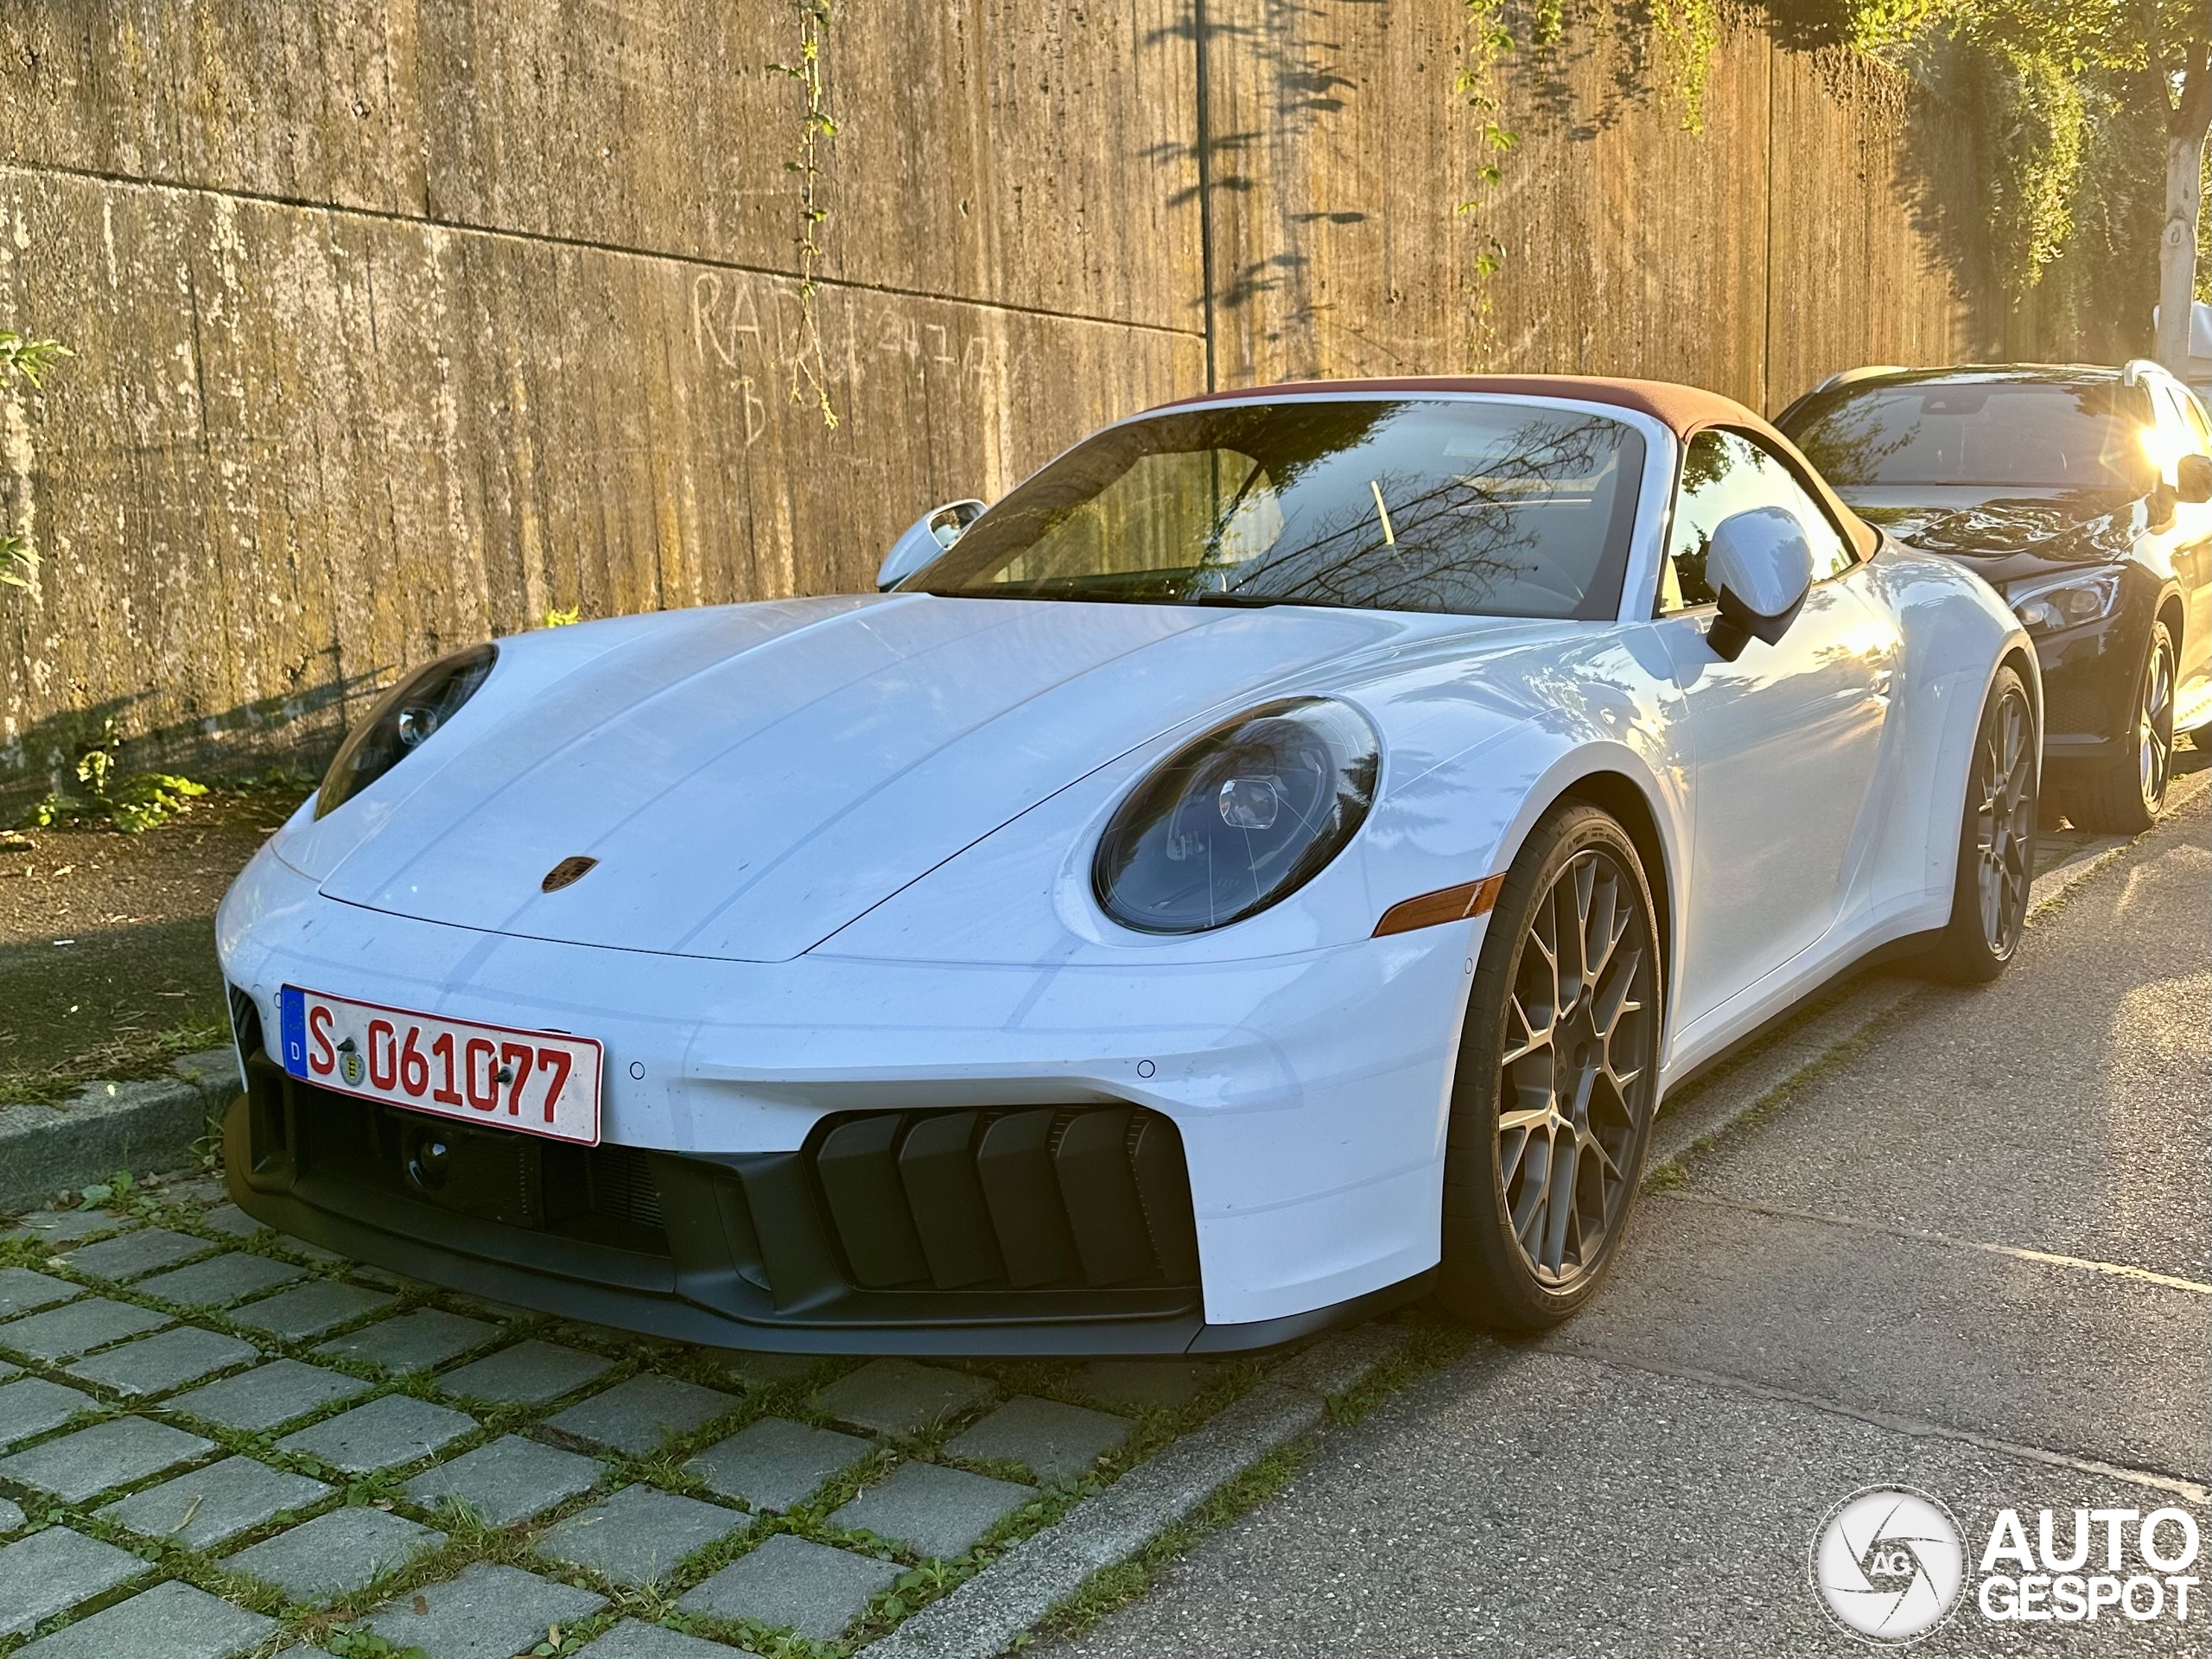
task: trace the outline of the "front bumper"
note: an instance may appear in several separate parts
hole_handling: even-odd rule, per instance
[[[359,1259],[518,1305],[690,1340],[768,1351],[971,1353],[1181,1353],[1264,1347],[1421,1292],[1439,1258],[1443,1135],[1460,1005],[1481,923],[1455,925],[1304,956],[1182,968],[1122,969],[817,959],[756,964],[603,950],[417,922],[329,900],[264,851],[225,902],[218,946],[250,1020],[273,1021],[276,991],[287,982],[426,1012],[598,1037],[607,1054],[602,1123],[609,1159],[632,1159],[651,1174],[663,1243],[594,1224],[560,1230],[494,1211],[466,1213],[407,1192],[385,1154],[365,1151],[348,1167],[322,1132],[363,1103],[287,1084],[265,1060],[226,1126],[232,1188],[249,1214]],[[897,1117],[873,1156],[879,1184],[922,1118],[976,1117],[963,1147],[1000,1118],[1041,1114],[1058,1135],[1079,1118],[1119,1113],[1092,1141],[1173,1142],[1186,1223],[1143,1216],[1144,1261],[1033,1283],[964,1281],[860,1262],[820,1171],[826,1139],[843,1122]],[[285,1166],[285,1148],[306,1146],[306,1166]]]

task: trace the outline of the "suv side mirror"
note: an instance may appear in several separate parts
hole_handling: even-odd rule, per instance
[[[2181,456],[2177,463],[2177,494],[2179,501],[2185,504],[2196,504],[2212,501],[2212,455],[2188,454]]]
[[[878,570],[877,585],[880,591],[887,591],[950,549],[985,510],[986,504],[979,499],[964,499],[943,505],[925,514],[896,539]]]
[[[1737,512],[1723,520],[1713,531],[1706,562],[1707,580],[1718,595],[1718,613],[1707,641],[1722,660],[1735,661],[1752,637],[1771,645],[1778,642],[1802,607],[1811,586],[1813,548],[1796,517],[1776,506]]]

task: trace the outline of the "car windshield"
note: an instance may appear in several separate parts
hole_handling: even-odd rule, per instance
[[[2152,463],[2144,442],[2144,413],[2128,389],[2110,382],[2076,385],[2026,383],[1939,382],[1931,384],[1844,388],[1811,399],[1785,421],[1785,430],[1833,486],[2007,486],[2141,493],[2152,485]]]
[[[901,586],[942,595],[1230,605],[1296,604],[1556,619],[1610,619],[1617,614],[1644,448],[1633,428],[1605,416],[1506,402],[1417,398],[1309,400],[1202,407],[1154,416],[1102,431],[1050,464],[984,514],[951,550]]]

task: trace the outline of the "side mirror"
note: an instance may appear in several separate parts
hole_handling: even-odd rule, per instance
[[[1718,594],[1718,615],[1707,640],[1722,660],[1735,661],[1752,637],[1771,645],[1777,643],[1803,605],[1811,584],[1813,550],[1798,519],[1781,508],[1769,507],[1740,512],[1721,521],[1713,533],[1706,563],[1707,582]]]
[[[880,568],[877,579],[878,590],[887,591],[950,549],[985,510],[985,502],[968,498],[943,505],[925,514],[896,539]]]
[[[2178,501],[2186,504],[2197,504],[2212,501],[2212,455],[2190,454],[2180,456],[2177,467],[2177,492]]]

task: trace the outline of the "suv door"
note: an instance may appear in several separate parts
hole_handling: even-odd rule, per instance
[[[1873,838],[1868,810],[1902,635],[1845,537],[1781,455],[1747,433],[1716,428],[1696,434],[1686,450],[1659,588],[1657,625],[1683,693],[1694,769],[1692,838],[1676,1009],[1678,1029],[1686,1032],[1820,942],[1850,909]],[[1815,548],[1814,584],[1800,613],[1777,645],[1753,640],[1735,663],[1721,660],[1707,643],[1715,596],[1706,583],[1705,563],[1713,531],[1725,517],[1755,507],[1779,507],[1797,518]]]

